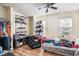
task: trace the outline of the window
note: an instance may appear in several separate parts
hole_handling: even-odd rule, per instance
[[[72,18],[70,17],[63,17],[65,18],[60,18],[60,28],[61,34],[65,35],[66,36],[70,35],[72,30]]]

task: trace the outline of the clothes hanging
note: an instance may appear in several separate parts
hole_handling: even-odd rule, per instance
[[[11,30],[10,26],[8,22],[6,22],[6,27],[8,36],[11,37]]]

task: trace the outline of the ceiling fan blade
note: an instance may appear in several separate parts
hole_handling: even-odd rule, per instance
[[[46,9],[46,14],[48,11],[48,9]]]
[[[50,5],[54,5],[56,3],[50,3]]]
[[[49,7],[56,10],[58,8],[56,7]]]
[[[41,8],[38,8],[38,10],[41,10]]]

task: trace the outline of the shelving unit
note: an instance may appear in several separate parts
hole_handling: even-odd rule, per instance
[[[19,34],[17,33],[21,34],[25,34],[26,36],[26,31],[25,33],[26,27],[26,17],[22,16],[17,16],[16,14],[15,25],[15,34]]]
[[[35,32],[38,37],[41,37],[43,34],[43,25],[42,21],[38,21],[37,23],[36,21],[36,28]]]
[[[26,28],[27,24],[26,21],[26,17],[17,15],[15,17],[15,34],[13,38],[14,38],[14,48],[16,48],[24,44],[25,43],[25,39],[27,36],[27,32]]]

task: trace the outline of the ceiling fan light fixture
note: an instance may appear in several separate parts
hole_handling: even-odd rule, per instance
[[[52,6],[56,3],[45,3],[46,6],[44,8],[46,8],[46,12],[47,14],[49,10],[48,9],[50,8],[56,10],[59,8]],[[42,8],[39,8],[39,10],[42,9]]]

